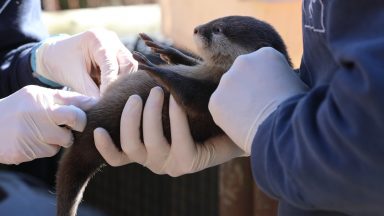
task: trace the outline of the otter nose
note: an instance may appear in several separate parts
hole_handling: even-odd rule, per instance
[[[201,32],[201,28],[202,27],[198,26],[194,28],[194,34],[202,33]]]

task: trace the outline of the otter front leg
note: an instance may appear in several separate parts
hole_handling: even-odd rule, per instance
[[[163,68],[152,63],[146,57],[139,53],[135,52],[133,56],[139,63],[139,69],[144,70],[160,85],[172,94],[176,102],[184,108],[188,113],[193,114],[198,114],[203,112],[207,112],[209,99],[214,90],[217,88],[217,84],[208,80],[202,80],[183,76],[173,71],[169,68]]]
[[[147,35],[143,33],[140,33],[139,35],[147,46],[150,47],[153,52],[156,53],[160,54],[160,58],[169,64],[181,64],[185,65],[192,66],[199,64],[200,60],[194,57],[190,56],[187,55],[176,49],[169,46],[166,46],[156,42]]]

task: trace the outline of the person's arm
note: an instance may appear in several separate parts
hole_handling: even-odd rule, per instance
[[[36,0],[27,0],[25,1],[11,1],[5,4],[2,13],[0,13],[0,28],[1,38],[0,46],[1,52],[0,61],[1,67],[0,71],[1,81],[0,96],[4,97],[29,84],[41,85],[47,87],[60,87],[65,86],[69,87],[73,90],[89,96],[99,97],[111,82],[115,80],[119,74],[128,73],[137,70],[137,63],[133,58],[131,53],[122,43],[114,32],[102,29],[93,29],[71,36],[67,35],[53,36],[48,38],[45,31],[42,26],[41,17],[40,1]]]
[[[16,91],[24,86],[32,84],[46,86],[33,76],[32,75],[32,70],[30,62],[30,56],[32,47],[48,36],[46,29],[45,29],[41,20],[41,1],[37,0],[9,1],[5,0],[0,3],[0,98],[7,96]]]
[[[357,1],[330,1],[325,9],[326,45],[333,54],[333,58],[339,66],[334,72],[332,80],[328,83],[314,88],[304,95],[298,96],[283,103],[277,109],[260,127],[253,141],[252,150],[252,167],[255,178],[259,186],[270,195],[282,199],[295,206],[308,209],[336,210],[359,215],[382,211],[382,196],[384,192],[383,180],[384,176],[384,69],[384,18],[383,13],[384,3],[380,1],[373,1],[365,2]]]

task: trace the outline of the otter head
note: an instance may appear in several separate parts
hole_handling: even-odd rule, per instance
[[[217,65],[221,65],[226,68],[230,67],[237,56],[255,51],[262,47],[272,47],[279,51],[284,55],[285,55],[289,63],[291,63],[284,42],[280,36],[272,26],[264,22],[248,16],[229,16],[220,18],[199,26],[194,29],[194,37],[197,47],[202,58],[209,63]]]

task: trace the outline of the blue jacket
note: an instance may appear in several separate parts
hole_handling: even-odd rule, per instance
[[[380,0],[363,1],[359,0],[303,0],[303,35],[304,51],[300,68],[301,77],[311,88],[308,93],[293,97],[283,103],[260,127],[253,141],[251,157],[253,174],[258,185],[270,195],[280,200],[280,215],[291,215],[295,216],[306,215],[384,215],[384,1]]]
[[[35,44],[48,36],[47,32],[42,23],[41,18],[41,5],[40,0],[21,0],[17,1],[11,0],[2,0],[0,3],[0,98],[7,96],[18,90],[24,86],[32,84],[45,86],[45,85],[32,76],[32,70],[30,64],[30,57],[31,49]]]

